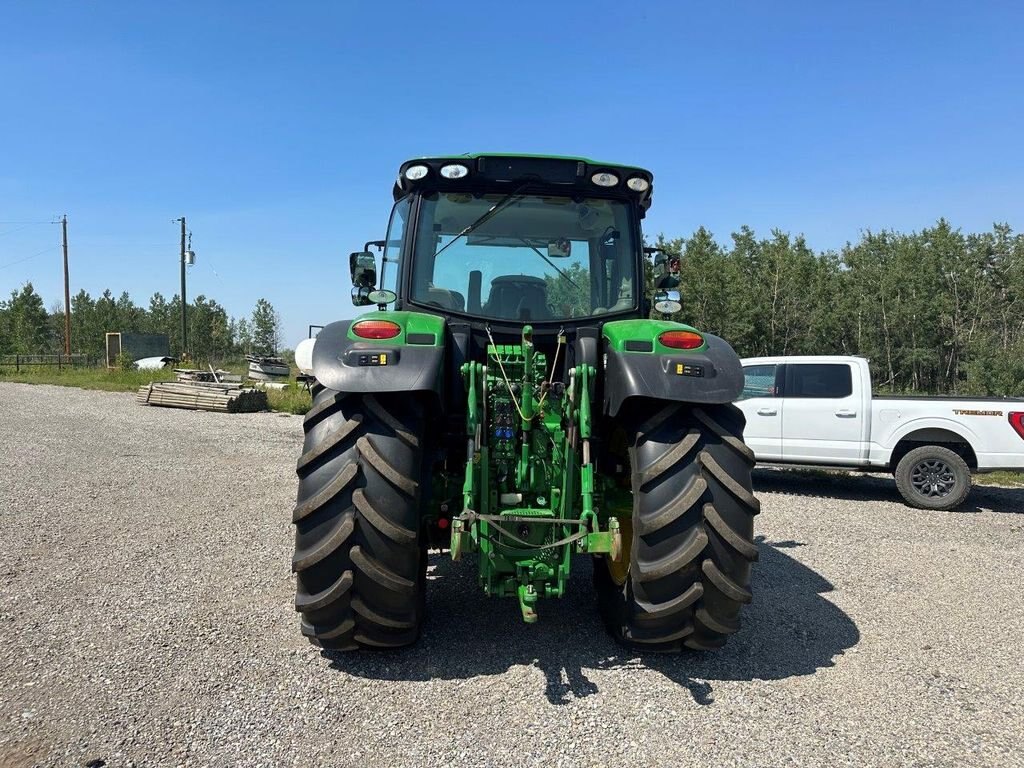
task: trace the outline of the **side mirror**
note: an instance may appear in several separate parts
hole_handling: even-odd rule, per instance
[[[657,251],[654,259],[655,277],[655,287],[660,291],[666,291],[677,288],[680,284],[679,271],[680,273],[680,261],[678,256],[673,254],[669,254],[662,251]]]
[[[374,289],[377,279],[375,255],[370,252],[364,251],[351,253],[349,258],[350,264],[350,273],[353,286],[351,294],[353,305],[358,306],[366,306],[373,303],[368,296]]]
[[[654,309],[664,315],[670,315],[679,312],[682,308],[680,297],[680,292],[676,290],[670,290],[666,291],[659,291],[654,296]]]

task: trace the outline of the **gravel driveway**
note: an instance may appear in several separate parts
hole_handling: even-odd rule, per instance
[[[810,479],[759,470],[755,479],[764,508],[757,521],[761,556],[754,575],[755,601],[723,653],[676,656],[640,655],[622,650],[605,636],[593,604],[588,563],[580,559],[566,600],[540,604],[541,622],[525,626],[514,601],[487,601],[476,586],[472,563],[432,558],[425,636],[413,649],[389,654],[328,655],[301,638],[292,604],[290,511],[294,498],[293,466],[301,443],[301,418],[268,414],[226,415],[140,407],[127,395],[0,383],[0,765],[95,766],[425,766],[448,765],[638,766],[1024,766],[1023,644],[1024,490],[978,489],[964,512],[932,514],[903,507],[890,480]]]

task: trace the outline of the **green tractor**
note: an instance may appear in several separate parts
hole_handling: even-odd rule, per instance
[[[424,618],[427,550],[447,550],[453,559],[475,558],[481,587],[488,596],[512,598],[528,623],[566,591],[574,554],[592,557],[598,607],[611,634],[622,643],[649,650],[714,649],[738,629],[756,552],[752,521],[760,506],[751,489],[752,452],[743,443],[744,416],[732,405],[744,382],[739,358],[724,340],[670,320],[648,318],[679,311],[678,261],[643,245],[640,223],[651,203],[653,177],[647,170],[571,157],[480,154],[413,159],[400,166],[387,236],[350,255],[353,303],[374,308],[358,318],[329,324],[297,356],[315,381],[298,473],[294,567],[302,632],[323,649],[395,648],[416,642]],[[645,265],[654,269],[653,302],[645,293]]]

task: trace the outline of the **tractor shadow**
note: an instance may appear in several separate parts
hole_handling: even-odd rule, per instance
[[[417,681],[465,679],[503,673],[516,665],[533,665],[544,673],[546,698],[552,705],[564,705],[598,692],[598,686],[588,675],[588,670],[654,670],[687,690],[698,705],[714,704],[713,681],[775,680],[812,674],[821,668],[833,666],[835,657],[859,642],[860,634],[852,618],[822,596],[834,588],[828,581],[784,552],[803,545],[793,541],[771,543],[759,538],[760,559],[753,571],[754,602],[743,611],[743,627],[722,650],[710,653],[654,654],[623,648],[608,637],[598,614],[589,565],[582,557],[577,560],[565,599],[539,603],[540,623],[532,626],[523,623],[514,599],[486,599],[476,582],[475,561],[452,562],[447,555],[431,554],[427,597],[429,613],[420,642],[408,649],[382,653],[363,652],[351,654],[322,651],[322,656],[338,671],[368,679]]]
[[[913,509],[906,505],[899,493],[893,479],[887,475],[849,474],[819,470],[800,470],[757,468],[753,472],[754,492],[765,492],[808,497],[828,498],[852,501],[894,502],[906,510],[926,515],[989,512],[1001,514],[1024,514],[1024,488],[1013,488],[975,485],[963,504],[948,513]]]

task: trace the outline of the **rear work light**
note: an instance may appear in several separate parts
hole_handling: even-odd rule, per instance
[[[440,167],[440,175],[447,179],[459,179],[468,176],[469,172],[469,168],[465,165],[461,164],[450,164]]]
[[[659,335],[659,342],[664,345],[671,348],[689,350],[696,349],[704,345],[704,339],[701,334],[691,331],[666,331]]]
[[[1024,440],[1024,412],[1010,412],[1008,418],[1010,424],[1019,436]]]
[[[391,321],[383,320],[365,320],[355,323],[352,327],[352,332],[361,338],[377,340],[384,339],[390,339],[399,335],[401,328],[398,324]]]
[[[413,165],[406,169],[404,176],[411,181],[417,181],[423,179],[428,175],[429,169],[426,165]]]

